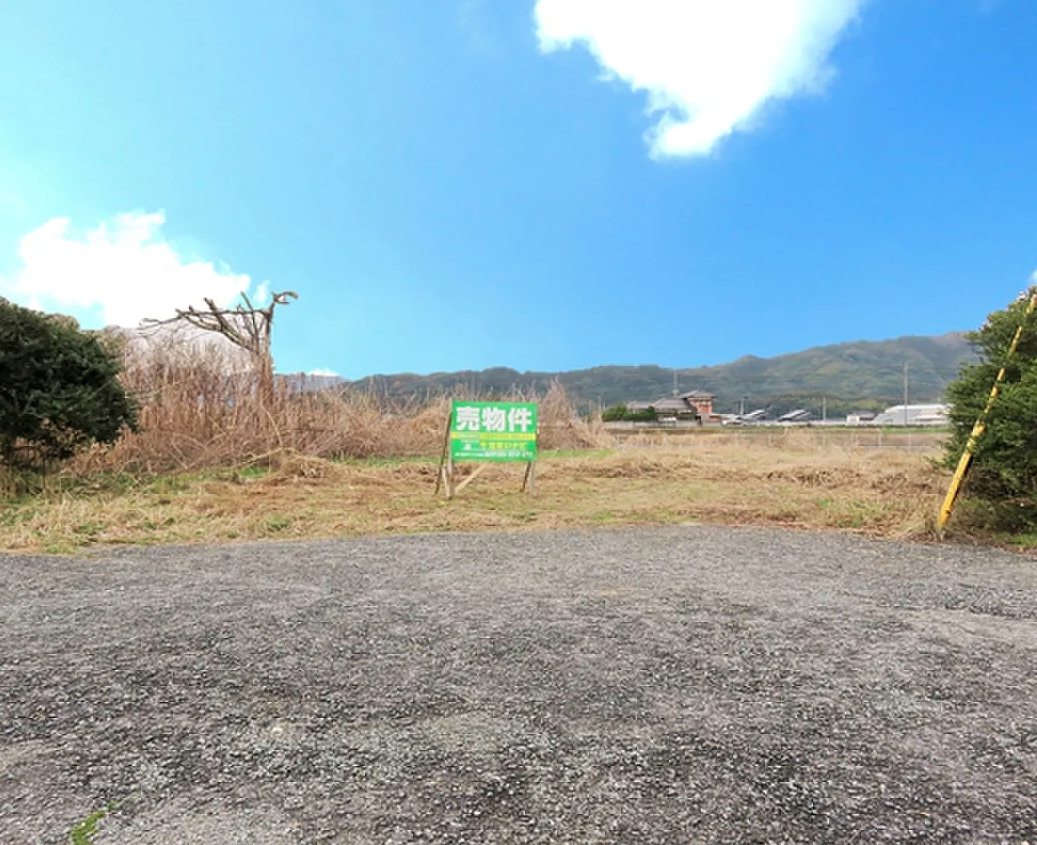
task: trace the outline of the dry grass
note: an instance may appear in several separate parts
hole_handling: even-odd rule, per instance
[[[846,434],[777,430],[764,436],[754,432],[700,434],[658,441],[646,438],[611,450],[548,454],[537,464],[537,498],[521,494],[522,465],[491,466],[453,501],[433,497],[437,461],[428,457],[407,460],[338,462],[288,449],[269,450],[262,458],[217,471],[168,474],[146,481],[123,480],[121,487],[105,475],[77,488],[15,503],[0,512],[0,549],[66,551],[89,545],[214,542],[272,538],[326,537],[411,532],[549,529],[562,527],[707,522],[736,525],[763,524],[812,529],[837,529],[885,537],[927,539],[946,481],[944,472],[934,469],[928,456],[935,453],[935,438],[914,440],[909,451],[902,439],[887,437],[883,448]],[[430,413],[429,425],[438,443],[443,418]]]
[[[395,406],[370,395],[297,394],[282,388],[271,401],[259,403],[251,376],[239,356],[216,345],[178,345],[165,338],[159,343],[128,345],[124,382],[142,403],[140,432],[123,438],[114,448],[89,452],[72,462],[44,495],[10,500],[0,507],[0,549],[63,552],[91,545],[203,542],[451,530],[496,530],[707,521],[731,524],[778,524],[805,528],[842,529],[889,537],[927,537],[945,481],[924,454],[936,450],[936,439],[887,437],[884,444],[856,433],[795,430],[696,430],[679,436],[628,432],[618,443],[600,426],[578,420],[564,391],[556,384],[544,397],[510,396],[539,402],[541,450],[560,450],[538,462],[538,498],[521,495],[522,466],[492,466],[451,502],[432,496],[448,408],[445,398]]]
[[[449,404],[445,398],[432,398],[423,402],[391,403],[367,393],[298,393],[281,382],[272,401],[261,402],[251,374],[239,351],[224,343],[172,342],[168,336],[156,343],[129,342],[124,351],[123,385],[141,402],[140,433],[128,433],[113,448],[98,448],[78,457],[66,470],[80,476],[102,471],[141,474],[193,471],[263,462],[269,454],[284,452],[329,459],[436,455],[441,445]],[[604,429],[579,421],[563,388],[555,384],[545,395],[508,397],[539,402],[543,447],[573,449],[608,443]]]

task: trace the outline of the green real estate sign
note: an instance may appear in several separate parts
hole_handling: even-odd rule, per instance
[[[489,402],[471,402],[454,400],[451,409],[450,440],[450,457],[453,462],[468,461],[533,462],[537,454],[537,409],[535,403]]]

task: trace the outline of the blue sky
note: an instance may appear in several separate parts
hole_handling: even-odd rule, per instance
[[[297,290],[301,298],[278,316],[273,347],[280,371],[330,370],[345,376],[506,366],[552,371],[612,363],[693,366],[835,342],[974,328],[1026,286],[1037,264],[1037,6],[1029,0],[363,0],[300,3],[186,0],[165,4],[36,0],[0,8],[0,294],[19,302],[74,314],[88,326],[163,316],[208,294],[228,303],[239,290]]]

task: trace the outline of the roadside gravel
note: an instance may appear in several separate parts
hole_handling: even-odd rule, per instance
[[[674,843],[970,843],[1037,843],[1037,563],[994,550],[896,544],[840,535],[694,526],[685,528],[427,536],[198,548],[135,548],[87,558],[0,556],[0,840],[7,845],[67,843],[71,825],[111,801],[118,806],[98,827],[96,845],[373,843]]]

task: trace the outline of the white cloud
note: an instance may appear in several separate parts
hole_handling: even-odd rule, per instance
[[[834,73],[827,58],[846,27],[855,20],[866,0],[537,0],[534,14],[541,51],[550,52],[584,44],[603,68],[606,78],[619,79],[635,90],[647,93],[648,111],[655,121],[646,136],[654,156],[708,154],[721,139],[735,131],[747,129],[767,101],[820,92]]]
[[[0,279],[0,293],[15,301],[46,310],[71,311],[85,323],[83,312],[99,314],[104,325],[136,326],[144,318],[162,319],[173,316],[176,308],[203,304],[202,299],[208,296],[221,305],[230,305],[243,290],[261,301],[268,295],[265,284],[253,289],[250,276],[231,272],[227,267],[179,255],[160,233],[166,217],[162,211],[155,213],[136,212],[119,215],[76,238],[69,218],[55,218],[21,238],[18,254],[23,267],[9,280]]]
[[[324,368],[319,368],[313,370],[307,371],[306,376],[337,378],[339,374],[332,370]]]

